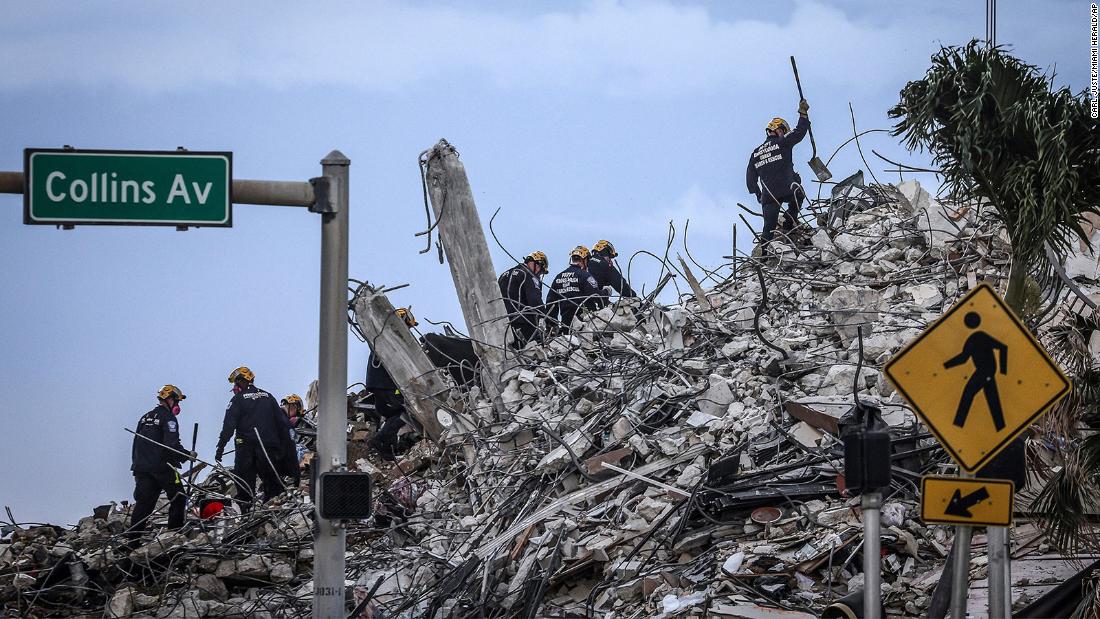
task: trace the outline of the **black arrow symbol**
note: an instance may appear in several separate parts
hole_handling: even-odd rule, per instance
[[[963,497],[961,494],[961,489],[956,489],[944,513],[950,515],[962,518],[972,518],[970,508],[989,498],[989,492],[984,486]]]

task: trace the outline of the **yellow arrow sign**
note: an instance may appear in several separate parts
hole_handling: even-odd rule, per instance
[[[968,293],[892,358],[883,369],[887,377],[963,470],[972,472],[982,467],[1070,390],[1070,381],[1014,314],[988,285],[983,283]]]
[[[921,501],[921,517],[924,522],[932,524],[950,524],[1008,526],[1012,523],[1014,485],[1011,481],[987,479],[927,476],[922,478]]]

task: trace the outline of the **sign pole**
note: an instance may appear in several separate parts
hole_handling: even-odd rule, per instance
[[[1004,619],[1008,617],[1011,609],[1009,576],[1008,535],[1008,529],[1004,527],[989,527],[987,531],[989,568],[989,616],[993,619]]]
[[[955,526],[955,554],[953,558],[954,564],[952,577],[953,583],[952,590],[951,615],[953,619],[965,619],[967,611],[967,605],[969,589],[969,571],[971,540],[971,526]]]
[[[1012,619],[1012,579],[1011,575],[1012,551],[1011,543],[1013,532],[1013,527],[1005,527],[1004,545],[1005,553],[1005,564],[1003,572],[1004,578],[1005,619]]]
[[[330,182],[331,212],[322,212],[320,328],[319,347],[319,396],[316,474],[343,469],[346,459],[347,392],[347,315],[349,172],[350,160],[335,149],[321,161],[323,174]],[[318,618],[342,617],[346,615],[345,601],[346,531],[338,522],[319,518],[314,547],[314,589],[312,616]]]
[[[863,595],[864,619],[880,619],[881,598],[881,534],[880,511],[882,499],[882,494],[876,491],[862,494],[862,511],[864,526],[863,568],[865,577]]]

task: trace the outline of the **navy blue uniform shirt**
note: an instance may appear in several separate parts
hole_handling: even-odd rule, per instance
[[[800,116],[796,128],[783,136],[770,136],[758,147],[753,152],[749,160],[746,173],[746,179],[749,192],[754,194],[762,202],[777,203],[782,202],[793,194],[794,171],[792,153],[793,146],[803,139],[811,124],[806,116]]]

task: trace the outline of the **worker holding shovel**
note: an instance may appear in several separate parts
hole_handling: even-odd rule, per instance
[[[809,103],[803,98],[798,107],[799,120],[793,131],[784,119],[776,117],[766,125],[766,140],[753,151],[748,163],[746,175],[748,190],[755,195],[762,207],[764,223],[761,238],[761,250],[764,255],[779,222],[781,205],[787,204],[786,216],[790,220],[784,223],[784,229],[792,229],[797,221],[800,205],[804,195],[798,176],[794,171],[792,153],[793,147],[804,138],[810,127],[808,116]]]

